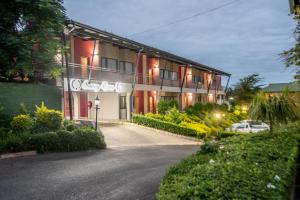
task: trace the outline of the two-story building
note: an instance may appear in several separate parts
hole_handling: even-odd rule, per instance
[[[199,63],[141,43],[109,33],[87,25],[69,20],[66,24],[66,34],[70,49],[68,60],[68,72],[64,73],[63,85],[64,90],[63,109],[65,116],[68,117],[70,112],[69,93],[70,90],[72,114],[74,119],[79,120],[95,120],[94,100],[97,96],[101,99],[99,115],[100,119],[115,120],[126,120],[130,119],[131,113],[146,113],[151,112],[155,113],[157,109],[157,104],[161,99],[166,100],[178,100],[181,110],[197,102],[207,103],[208,102],[221,103],[225,97],[224,89],[221,85],[221,77],[224,76],[229,80],[230,74],[217,69],[212,68]],[[68,83],[67,74],[69,74],[69,85]]]

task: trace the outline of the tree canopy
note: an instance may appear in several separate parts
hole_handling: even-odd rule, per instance
[[[261,88],[262,85],[258,84],[262,81],[262,77],[261,79],[258,74],[252,74],[240,79],[238,83],[234,85],[234,89],[230,88],[229,92],[228,90],[228,95],[229,97],[233,97],[235,102],[241,104],[249,104],[257,93]]]
[[[0,76],[8,77],[18,71],[24,71],[29,74],[39,70],[48,71],[55,65],[55,56],[61,45],[60,37],[63,30],[65,15],[65,10],[63,6],[63,0],[9,0],[9,1],[0,1]]]

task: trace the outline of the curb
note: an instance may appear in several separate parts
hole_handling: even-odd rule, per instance
[[[12,153],[2,154],[0,156],[0,160],[3,159],[14,158],[19,157],[23,157],[28,156],[37,155],[37,152],[35,151],[25,151],[23,152]]]
[[[124,124],[140,127],[150,130],[155,131],[153,132],[164,134],[173,136],[189,140],[197,142],[199,142],[199,144],[203,144],[204,143],[203,140],[195,138],[182,135],[176,134],[169,132],[153,128],[137,124],[129,122],[122,122],[122,124]]]

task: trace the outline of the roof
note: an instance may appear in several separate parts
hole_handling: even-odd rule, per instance
[[[206,71],[220,75],[231,76],[231,74],[205,65],[189,59],[181,57],[172,53],[155,48],[120,36],[92,27],[73,20],[66,20],[66,27],[71,31],[72,29],[72,35],[74,35],[88,39],[89,37],[90,39],[94,38],[109,42],[135,51],[138,51],[143,48],[142,52],[158,57],[160,57],[177,62],[184,65],[188,65],[193,68],[197,68]]]
[[[293,92],[300,92],[300,82],[294,81],[295,82],[287,83],[272,83],[270,84],[266,87],[262,89],[264,92],[268,92],[272,93],[281,92],[285,90],[286,89],[288,89],[288,91]]]

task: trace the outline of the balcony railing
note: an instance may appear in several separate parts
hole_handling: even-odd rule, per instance
[[[69,70],[70,78],[85,79],[89,79],[89,74],[92,81],[93,80],[97,80],[102,81],[115,82],[132,83],[133,81],[134,74],[132,73],[122,73],[114,69],[97,67],[83,66],[79,64],[71,63],[69,63]],[[182,80],[169,80],[165,79],[163,80],[158,76],[151,76],[147,73],[144,77],[142,73],[137,73],[135,77],[136,84],[152,85],[163,86],[176,87],[180,87],[181,83]],[[198,88],[196,83],[185,83],[184,88],[192,88],[205,89],[203,85],[204,84],[198,84]],[[214,86],[211,86],[210,89],[214,91]],[[221,86],[218,90],[222,90]]]

